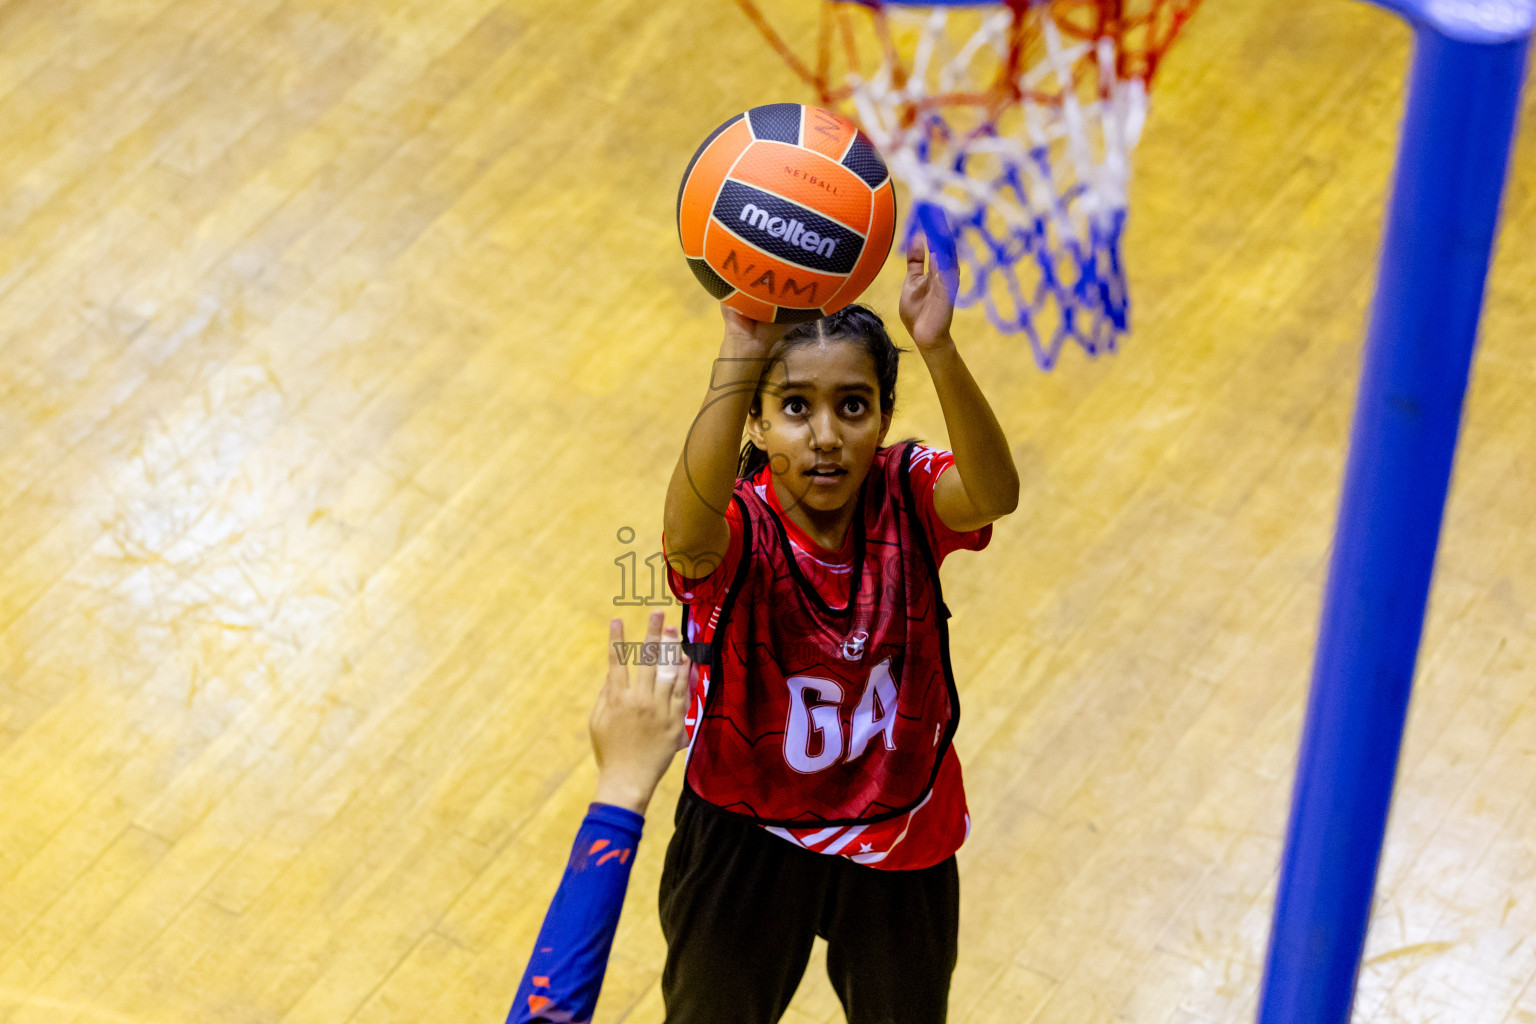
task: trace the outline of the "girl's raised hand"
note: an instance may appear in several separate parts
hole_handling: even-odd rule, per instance
[[[754,320],[722,304],[721,309],[725,324],[725,338],[740,355],[751,357],[766,357],[774,346],[793,325],[771,323]]]
[[[906,275],[900,298],[899,311],[902,321],[920,350],[939,348],[952,343],[950,332],[954,307],[946,285],[933,260],[925,270],[926,248],[922,235],[917,233],[908,247]]]

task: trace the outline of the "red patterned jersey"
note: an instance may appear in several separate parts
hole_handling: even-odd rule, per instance
[[[948,656],[947,612],[939,587],[938,566],[949,550],[985,548],[992,528],[962,533],[946,528],[934,510],[932,494],[937,477],[954,462],[951,453],[912,443],[877,451],[841,551],[829,551],[816,544],[784,513],[766,467],[754,479],[738,481],[727,515],[731,541],[720,564],[702,579],[687,579],[669,570],[669,585],[686,606],[686,638],[709,652],[707,661],[698,658],[690,706],[686,785],[707,802],[760,823],[789,842],[882,868],[912,869],[940,862],[960,847],[968,827],[959,761],[950,743],[960,712]]]

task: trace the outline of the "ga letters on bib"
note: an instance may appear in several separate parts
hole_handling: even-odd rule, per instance
[[[962,533],[945,527],[933,508],[933,489],[938,477],[955,463],[952,453],[908,441],[876,452],[842,549],[830,552],[809,538],[785,512],[766,466],[752,479],[738,481],[727,514],[731,542],[717,566],[700,578],[686,578],[668,566],[668,585],[685,606],[683,628],[696,656],[689,706],[686,788],[717,810],[747,818],[796,845],[883,869],[918,869],[943,861],[962,845],[969,827],[960,764],[951,744],[960,709],[949,661],[947,618],[938,576],[939,564],[951,550],[985,548],[992,526]]]

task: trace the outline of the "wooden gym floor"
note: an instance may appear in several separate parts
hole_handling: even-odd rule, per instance
[[[662,493],[718,342],[719,314],[682,264],[672,223],[676,179],[700,137],[751,104],[807,96],[731,4],[634,1],[555,5],[519,0],[4,0],[0,5],[0,995],[5,1024],[500,1021],[595,777],[584,731],[626,553],[642,571],[658,547]],[[951,1007],[961,1024],[1246,1021],[1254,1006],[1407,59],[1408,31],[1387,14],[1344,0],[1209,0],[1164,67],[1132,189],[1135,332],[1120,355],[1037,373],[1019,344],[962,315],[960,342],[1015,446],[1025,499],[982,555],[957,554],[946,571],[966,715],[959,735],[975,826],[962,860],[964,930]],[[1475,373],[1356,1021],[1536,1022],[1536,380],[1536,100],[1528,99]],[[598,1020],[660,1020],[655,889],[677,787],[675,770],[653,806]],[[919,358],[906,358],[896,430],[944,443],[943,423]],[[794,1024],[841,1019],[815,963],[788,1018]],[[894,315],[895,262],[868,298]]]

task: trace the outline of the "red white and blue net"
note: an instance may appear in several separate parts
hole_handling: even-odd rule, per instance
[[[1091,355],[1114,350],[1129,327],[1130,308],[1122,250],[1131,156],[1146,119],[1148,86],[1159,61],[1200,0],[1009,0],[1005,3],[892,3],[822,0],[815,53],[805,60],[788,45],[754,0],[737,1],[795,72],[815,89],[822,102],[854,118],[880,148],[894,175],[909,190],[911,204],[903,241],[924,229],[940,259],[957,264],[957,304],[980,305],[999,330],[1026,336],[1038,366],[1051,369],[1069,342]]]

